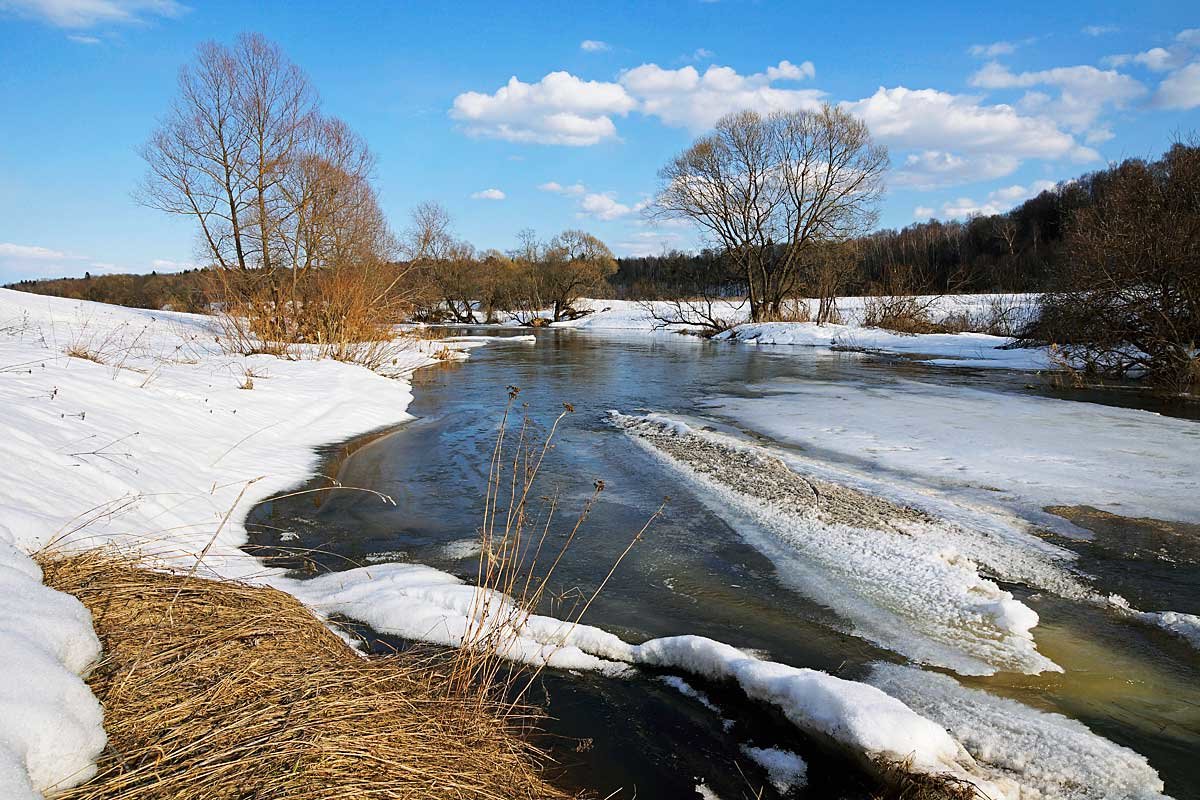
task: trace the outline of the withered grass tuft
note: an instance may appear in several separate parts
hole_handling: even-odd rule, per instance
[[[78,597],[91,611],[105,654],[87,681],[104,706],[108,743],[93,781],[55,795],[64,800],[208,800],[255,798],[334,800],[341,798],[470,798],[478,800],[567,797],[541,778],[545,758],[520,733],[528,719],[519,709],[481,703],[478,696],[463,697],[446,689],[447,678],[437,660],[398,655],[365,658],[352,650],[293,597],[272,589],[149,570],[121,555],[95,549],[77,556],[41,555],[46,584]]]

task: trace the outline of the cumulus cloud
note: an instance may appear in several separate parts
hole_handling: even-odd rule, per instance
[[[470,198],[476,200],[500,201],[506,199],[506,194],[501,190],[497,188],[489,188],[482,190],[471,193]]]
[[[580,49],[586,52],[592,53],[609,51],[611,47],[607,42],[597,40],[585,39],[580,44]]]
[[[1072,136],[1060,130],[1052,120],[1042,117],[1025,116],[1009,105],[983,105],[977,97],[953,94],[932,89],[913,90],[904,87],[886,88],[881,87],[871,96],[858,101],[841,103],[843,108],[864,120],[877,138],[894,147],[979,155],[1054,159],[1070,155],[1089,156],[1078,152],[1078,146]]]
[[[1013,173],[1020,165],[1020,158],[1011,154],[999,153],[983,153],[968,155],[938,150],[924,150],[908,154],[902,161],[899,169],[894,173],[893,180],[894,185],[926,190],[969,182],[999,178]]]
[[[537,186],[539,190],[575,199],[578,217],[588,217],[603,221],[612,221],[631,216],[639,212],[649,204],[650,200],[643,200],[631,205],[619,202],[616,193],[611,191],[603,192],[589,191],[583,183],[579,182],[567,186],[553,180]]]
[[[1135,79],[1114,70],[1102,70],[1092,66],[1084,65],[1029,72],[1014,73],[1000,63],[990,62],[969,79],[972,86],[989,89],[1031,88],[1037,86],[1047,86],[1059,89],[1059,98],[1054,99],[1041,92],[1029,92],[1021,102],[1027,110],[1051,115],[1073,130],[1083,130],[1092,125],[1108,106],[1122,108],[1147,92],[1146,87]]]
[[[985,200],[980,202],[964,197],[942,204],[940,217],[947,219],[965,219],[977,216],[988,216],[1002,213],[1027,200],[1055,187],[1055,182],[1042,180],[1028,185],[1010,185],[990,192]],[[933,209],[926,207],[918,207],[914,212],[914,218],[925,219],[935,215]]]
[[[793,82],[815,77],[815,68],[810,60],[797,64],[784,60],[760,73],[743,75],[731,68],[713,65],[701,72],[691,66],[668,70],[655,64],[645,64],[622,73],[619,83],[632,95],[638,98],[641,113],[656,117],[665,124],[698,132],[708,128],[723,115],[745,109],[767,112],[818,107],[825,93],[819,90],[780,88],[772,84],[785,81]]]
[[[877,139],[892,148],[899,161],[898,184],[928,189],[1011,175],[1026,158],[1093,160],[1100,156],[1060,126],[1060,120],[1068,117],[1078,124],[1096,117],[1095,103],[1122,104],[1145,87],[1125,76],[1088,67],[1014,74],[994,62],[978,72],[977,81],[980,86],[1057,86],[1062,96],[1056,97],[1029,89],[1020,108],[1005,104],[986,104],[981,97],[955,94],[932,89],[883,88],[863,99],[841,103],[841,107],[865,120]],[[534,84],[514,78],[494,93],[467,92],[456,97],[451,113],[469,134],[525,142],[587,146],[618,137],[614,119],[634,112],[697,133],[705,131],[723,114],[748,108],[762,112],[818,108],[827,96],[819,89],[784,85],[814,78],[813,63],[784,61],[748,75],[723,66],[667,68],[648,63],[623,72],[614,82],[588,81],[566,72],[552,72]],[[592,213],[616,213],[599,198],[592,200]],[[552,182],[541,189],[565,194],[562,185]],[[1103,129],[1088,133],[1093,143],[1104,140]]]
[[[569,196],[577,196],[586,193],[586,188],[584,184],[578,182],[570,185],[564,185],[554,181],[550,181],[539,185],[537,188],[542,191]]]
[[[514,76],[495,93],[465,92],[454,99],[451,116],[462,122],[468,134],[521,142],[578,146],[592,145],[617,137],[612,115],[624,116],[638,105],[622,85],[609,82],[585,81],[564,71],[550,73],[536,83],[524,83]]]
[[[1138,65],[1155,72],[1166,72],[1179,69],[1193,60],[1200,45],[1200,29],[1187,29],[1181,31],[1174,37],[1174,41],[1166,47],[1156,47],[1134,54],[1121,54],[1109,56],[1102,60],[1107,66],[1114,67],[1129,65]]]
[[[818,107],[824,93],[817,90],[780,88],[772,84],[813,78],[816,70],[810,61],[795,64],[784,60],[760,73],[743,75],[728,67],[710,66],[702,73],[692,66],[670,70],[648,63],[624,72],[617,82],[586,81],[567,72],[552,72],[536,83],[525,83],[514,77],[494,93],[468,92],[455,97],[451,114],[470,134],[521,142],[587,146],[617,137],[613,116],[624,116],[635,109],[668,125],[701,132],[726,113],[749,108],[765,112]]]
[[[640,201],[632,205],[628,205],[618,202],[615,193],[610,192],[602,193],[588,193],[583,195],[579,202],[579,215],[589,217],[603,221],[611,221],[623,218],[639,212],[649,205],[649,200]]]
[[[134,24],[144,22],[153,17],[175,18],[189,10],[187,6],[173,0],[0,0],[0,11],[38,20],[57,27],[71,29],[85,29],[107,24]]]
[[[1011,42],[1005,41],[999,41],[989,44],[976,44],[968,48],[968,52],[971,56],[992,58],[1013,53],[1018,45]]]
[[[1153,105],[1165,109],[1187,110],[1200,107],[1200,60],[1171,73],[1161,82],[1153,98]]]

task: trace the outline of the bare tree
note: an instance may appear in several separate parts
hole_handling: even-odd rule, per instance
[[[700,139],[660,170],[661,186],[651,213],[656,217],[691,220],[723,251],[746,281],[751,318],[757,321],[779,316],[785,299],[794,295],[821,256],[821,244],[849,241],[874,225],[888,162],[887,150],[873,142],[865,123],[828,104],[819,111],[780,112],[765,116],[747,110],[719,119],[713,132]]]
[[[445,257],[454,241],[451,214],[441,205],[434,202],[424,202],[415,207],[410,214],[410,224],[404,233],[402,247],[405,257],[416,262],[427,260],[436,261]]]
[[[550,304],[554,321],[579,317],[581,312],[575,306],[582,297],[603,288],[607,277],[617,271],[616,262],[609,248],[595,236],[580,230],[567,230],[558,235],[542,249],[542,256],[535,270],[540,296]]]
[[[392,268],[395,245],[369,180],[373,159],[365,143],[340,120],[320,115],[314,91],[300,69],[260,34],[240,36],[233,48],[210,42],[200,46],[195,63],[180,70],[178,94],[163,122],[141,151],[150,169],[140,192],[143,203],[173,213],[196,218],[203,252],[218,269],[212,287],[229,313],[239,317],[229,324],[248,348],[264,341],[327,343],[382,334],[404,300],[396,289],[404,273]]]

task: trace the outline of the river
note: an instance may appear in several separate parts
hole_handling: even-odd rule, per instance
[[[552,329],[538,332],[535,343],[498,343],[473,350],[469,362],[419,370],[414,376],[413,422],[325,454],[340,483],[387,494],[395,506],[360,491],[308,496],[259,505],[248,522],[256,546],[314,549],[307,558],[324,570],[381,560],[414,560],[472,579],[475,565],[469,541],[479,523],[489,455],[510,384],[531,418],[544,423],[572,404],[542,476],[543,487],[560,493],[564,516],[581,506],[598,478],[606,488],[554,582],[560,592],[593,587],[664,497],[667,510],[623,563],[584,620],[634,641],[684,633],[703,635],[786,662],[860,680],[875,662],[904,662],[897,653],[854,634],[854,627],[781,567],[777,543],[745,515],[719,506],[608,422],[607,410],[678,414],[809,459],[840,457],[772,438],[712,403],[714,397],[739,399],[769,413],[770,387],[805,385],[937,385],[1023,398],[1056,397],[1194,415],[1191,406],[1163,407],[1123,387],[1091,392],[1056,388],[1023,373],[936,368],[913,362],[802,348],[729,346],[676,335],[601,335]],[[541,740],[561,766],[560,782],[607,797],[695,797],[700,783],[722,798],[779,796],[740,748],[751,745],[791,750],[809,761],[807,797],[868,796],[873,786],[849,761],[822,751],[773,713],[742,698],[737,690],[688,678],[709,703],[687,696],[649,670],[633,679],[546,672],[529,698],[549,710]],[[1080,720],[1095,732],[1146,756],[1174,798],[1200,798],[1200,661],[1195,650],[1159,629],[1121,619],[1105,609],[1013,585],[1004,585],[1042,617],[1034,632],[1039,649],[1067,672],[958,678],[962,683]],[[1099,591],[1118,591],[1138,607],[1200,614],[1200,555],[1194,526],[1159,528],[1107,516],[1097,522],[1076,511],[1074,520],[1097,531],[1083,538],[1046,533],[1047,539],[1074,550]],[[1056,505],[1079,506],[1078,498],[1062,496]]]

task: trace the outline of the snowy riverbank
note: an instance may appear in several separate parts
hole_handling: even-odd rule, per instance
[[[316,447],[404,421],[411,394],[408,382],[385,378],[361,367],[332,361],[286,361],[264,356],[237,357],[222,352],[209,318],[102,305],[0,290],[0,407],[4,408],[0,453],[5,472],[0,488],[0,765],[0,796],[12,799],[38,797],[37,792],[85,781],[105,740],[99,707],[81,679],[100,653],[87,611],[73,598],[44,588],[30,553],[44,547],[81,548],[111,544],[141,548],[187,570],[205,553],[200,571],[241,579],[269,573],[238,547],[246,541],[242,520],[257,501],[307,481],[318,467]],[[431,343],[414,341],[398,358],[398,371],[433,363]]]
[[[841,323],[787,322],[755,323],[743,322],[716,336],[715,340],[762,346],[792,346],[898,355],[941,366],[1007,369],[1033,371],[1058,369],[1045,348],[1006,349],[1012,339],[983,333],[941,333],[906,335],[863,325],[867,297],[845,297],[837,299]],[[579,319],[552,323],[552,327],[592,331],[661,332],[685,330],[687,326],[665,326],[661,320],[672,315],[670,303],[588,299],[579,305],[590,312]],[[934,319],[985,317],[996,305],[1005,308],[1012,323],[1023,323],[1035,312],[1037,295],[998,295],[984,294],[919,298]],[[746,320],[747,309],[742,305],[724,301],[715,305],[715,315],[729,321]],[[815,301],[809,300],[810,314],[816,315]]]

